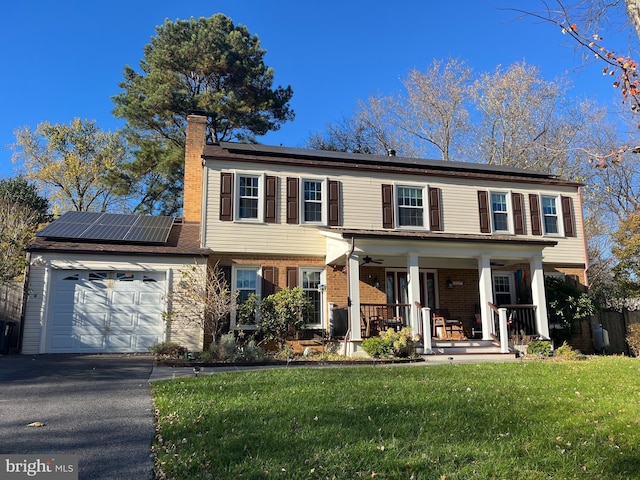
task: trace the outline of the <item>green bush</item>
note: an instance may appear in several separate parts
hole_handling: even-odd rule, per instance
[[[530,355],[550,356],[552,352],[551,343],[550,341],[541,340],[531,341],[527,349],[527,353]]]
[[[221,335],[218,340],[210,345],[209,350],[211,356],[211,360],[225,362],[232,361],[236,355],[237,345],[235,336],[233,332]]]
[[[380,333],[378,337],[372,337],[363,341],[362,345],[364,350],[373,357],[393,356],[403,358],[413,355],[415,351],[415,342],[411,333],[411,329],[404,328],[398,332],[392,329],[389,329]]]
[[[581,360],[586,358],[586,356],[582,354],[579,350],[575,350],[569,345],[565,341],[562,345],[555,350],[554,357],[558,358],[570,360]]]
[[[183,359],[187,352],[187,348],[174,342],[166,341],[165,342],[155,343],[149,347],[149,352],[158,357],[170,359]]]
[[[631,351],[632,355],[636,357],[640,356],[640,323],[636,323],[634,324],[630,324],[628,328],[628,332],[626,336],[626,341]]]
[[[310,299],[302,288],[297,287],[293,288],[284,288],[276,293],[268,296],[262,299],[259,305],[258,331],[263,337],[265,341],[275,341],[284,345],[290,327],[296,330],[301,329],[311,318],[313,307]]]
[[[392,351],[392,345],[386,340],[378,336],[376,337],[371,337],[366,339],[362,341],[362,346],[366,353],[375,358],[384,357],[391,355]]]

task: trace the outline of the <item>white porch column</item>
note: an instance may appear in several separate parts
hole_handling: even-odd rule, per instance
[[[415,302],[420,302],[420,279],[418,259],[418,255],[414,253],[410,253],[407,258],[408,288],[408,301],[410,305],[410,316],[409,320],[411,329],[414,334],[419,332],[420,328],[419,323],[419,313]]]
[[[431,331],[432,331],[431,322],[431,309],[428,307],[422,307],[422,334],[424,349],[425,354],[433,354]]]
[[[359,258],[357,254],[352,254],[348,260],[348,267],[349,299],[349,314],[351,335],[350,336],[351,340],[358,341],[362,341],[361,330],[360,295],[359,288]]]
[[[490,260],[490,256],[486,255],[482,255],[478,256],[479,285],[480,307],[482,323],[482,330],[483,340],[491,340],[491,335],[494,331],[493,313],[488,304],[493,301],[492,282]]]
[[[533,303],[536,305],[536,324],[538,332],[543,338],[549,338],[549,331],[548,316],[546,302],[546,295],[544,285],[544,275],[541,256],[531,257],[530,263],[531,277],[531,283]]]

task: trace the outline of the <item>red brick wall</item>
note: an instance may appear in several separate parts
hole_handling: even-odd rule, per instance
[[[202,209],[202,175],[203,169],[201,157],[206,140],[206,126],[207,120],[205,116],[195,115],[189,115],[186,134],[185,160],[184,177],[183,208],[183,214],[185,221],[200,222]]]
[[[448,309],[451,317],[466,321],[473,318],[476,312],[476,307],[480,301],[478,287],[479,278],[477,269],[461,270],[463,269],[439,269],[437,278],[438,280],[439,302],[439,308]],[[449,279],[455,283],[463,282],[462,285],[454,285],[450,289],[446,283]]]

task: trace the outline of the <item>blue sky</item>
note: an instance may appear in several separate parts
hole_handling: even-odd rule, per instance
[[[351,114],[357,101],[378,93],[391,94],[401,91],[401,81],[413,68],[424,69],[435,59],[462,58],[477,71],[491,71],[499,64],[506,65],[523,60],[538,67],[547,80],[567,74],[574,86],[573,95],[597,97],[604,105],[615,105],[618,98],[609,78],[600,74],[602,66],[597,64],[581,68],[582,62],[569,39],[550,24],[532,19],[517,20],[517,13],[500,8],[541,9],[544,5],[537,0],[460,0],[456,2],[433,0],[326,0],[315,2],[296,0],[57,0],[16,0],[4,3],[0,10],[0,58],[3,64],[0,81],[0,177],[15,175],[17,166],[11,163],[11,151],[7,146],[15,141],[14,129],[27,125],[33,128],[41,121],[68,123],[75,117],[94,119],[104,130],[115,130],[124,124],[112,115],[112,96],[120,92],[119,85],[125,64],[137,68],[145,46],[163,21],[208,16],[221,12],[259,36],[263,47],[267,50],[266,63],[275,69],[276,84],[291,85],[294,91],[292,105],[297,117],[276,132],[259,139],[260,143],[301,147],[311,132],[322,131],[327,124]]]

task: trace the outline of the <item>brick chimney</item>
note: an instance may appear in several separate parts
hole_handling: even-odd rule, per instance
[[[203,171],[202,158],[203,149],[206,142],[206,135],[207,117],[200,113],[189,114],[187,120],[184,177],[183,196],[183,216],[185,221],[190,222],[201,222],[202,204]]]

